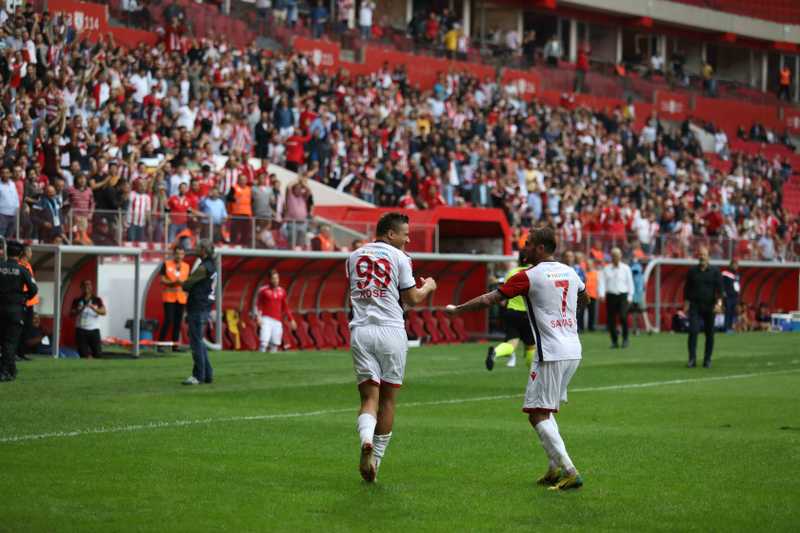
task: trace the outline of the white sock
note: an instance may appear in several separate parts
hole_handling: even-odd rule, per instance
[[[358,416],[357,423],[357,429],[359,433],[362,446],[367,443],[373,444],[373,437],[377,421],[376,417],[369,413],[363,413]]]
[[[558,457],[550,443],[550,442],[545,436],[545,426],[544,422],[541,422],[534,427],[540,439],[540,442],[548,457],[548,468],[551,470],[555,470],[559,465]]]
[[[278,345],[272,344],[270,344],[270,353],[277,353],[278,349]]]
[[[568,454],[563,440],[558,430],[558,426],[555,423],[553,416],[537,425],[535,429],[539,435],[543,445],[552,459],[555,459],[565,470],[568,474],[572,474],[576,470]]]
[[[391,431],[390,433],[382,435],[374,434],[374,440],[373,455],[375,458],[376,464],[376,468],[380,466],[381,461],[389,444],[392,435]]]
[[[259,351],[263,353],[265,353],[267,350],[267,346],[269,346],[265,343],[260,343],[259,347]]]

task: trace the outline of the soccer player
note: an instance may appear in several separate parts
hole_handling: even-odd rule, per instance
[[[561,402],[567,402],[567,387],[580,362],[582,349],[577,330],[577,310],[586,304],[585,286],[573,269],[554,260],[553,255],[556,249],[555,231],[549,227],[541,227],[532,231],[526,244],[525,253],[534,266],[513,276],[496,290],[473,299],[463,304],[447,306],[447,313],[453,315],[486,308],[517,296],[522,296],[526,300],[528,316],[535,335],[537,358],[532,367],[525,395],[523,411],[528,413],[530,423],[537,433],[549,459],[548,471],[537,482],[543,485],[549,485],[552,491],[579,488],[584,483],[568,454],[553,414],[559,411]]]
[[[361,446],[359,468],[362,478],[368,482],[373,482],[392,435],[392,431],[397,391],[403,382],[408,344],[401,303],[412,306],[424,301],[436,288],[436,283],[432,278],[422,279],[422,286],[418,289],[412,274],[411,260],[403,251],[409,240],[408,216],[390,212],[381,217],[377,226],[376,241],[362,246],[347,258],[346,267],[352,312],[350,324],[352,358],[361,401],[357,425]]]
[[[491,371],[494,367],[497,358],[509,357],[506,367],[514,367],[516,363],[516,349],[521,338],[526,348],[526,358],[528,366],[532,363],[535,343],[532,330],[527,315],[524,298],[520,296],[516,296],[508,301],[502,313],[502,319],[505,332],[505,341],[494,347],[489,347],[485,363],[487,370]],[[518,266],[510,270],[506,275],[506,279],[513,277],[516,273],[526,270],[530,267],[524,254],[524,250],[520,250],[518,260]]]
[[[256,313],[259,317],[260,329],[259,336],[261,352],[266,352],[268,347],[271,353],[277,352],[278,348],[282,343],[283,335],[282,317],[285,316],[289,318],[291,330],[295,330],[297,326],[287,302],[287,293],[280,285],[280,279],[278,271],[274,269],[270,271],[270,284],[261,288],[257,293],[256,306]]]

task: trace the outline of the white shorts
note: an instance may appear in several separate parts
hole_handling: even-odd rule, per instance
[[[351,332],[351,349],[353,360],[353,364],[357,382],[359,384],[369,381],[379,385],[383,383],[398,387],[402,385],[407,357],[408,343],[406,332],[404,328],[370,325],[353,328]]]
[[[283,326],[281,322],[270,317],[266,316],[260,316],[260,325],[259,338],[261,345],[265,345],[270,344],[278,346],[282,346]]]
[[[561,402],[567,402],[567,388],[580,363],[580,359],[572,360],[548,361],[540,362],[535,360],[529,378],[524,400],[523,411],[528,412],[539,410],[558,412]]]

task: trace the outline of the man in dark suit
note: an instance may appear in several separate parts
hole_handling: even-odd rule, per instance
[[[696,354],[697,340],[701,322],[702,322],[706,340],[705,345],[703,366],[710,369],[714,342],[714,308],[722,305],[723,285],[720,271],[709,264],[709,254],[707,248],[701,248],[698,255],[699,264],[690,268],[688,272],[684,289],[685,309],[688,313],[689,319],[689,333],[688,344],[689,356],[688,367],[693,369],[696,365]]]
[[[255,157],[261,159],[268,159],[269,145],[271,134],[271,123],[269,113],[265,112],[261,112],[261,121],[255,126]]]

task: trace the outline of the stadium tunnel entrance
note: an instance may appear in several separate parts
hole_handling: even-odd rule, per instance
[[[348,286],[344,264],[349,254],[345,252],[316,253],[287,251],[218,249],[216,258],[219,273],[216,294],[223,313],[219,313],[217,304],[208,332],[214,348],[235,349],[240,348],[251,349],[257,327],[251,316],[258,289],[268,283],[270,270],[276,269],[281,277],[281,285],[286,289],[289,307],[299,320],[296,340],[284,329],[286,345],[304,348],[332,348],[345,347],[350,334],[344,330],[349,309]],[[415,278],[432,276],[437,281],[438,289],[425,303],[410,310],[408,327],[411,334],[417,336],[422,332],[432,342],[452,340],[448,334],[454,333],[441,312],[446,305],[455,301],[465,301],[486,292],[489,264],[512,261],[514,257],[498,255],[430,254],[412,254]],[[143,300],[145,318],[163,321],[163,307],[161,299],[160,269],[156,269],[147,281]],[[466,337],[485,337],[488,327],[488,311],[463,315],[463,332]],[[227,316],[229,310],[238,313],[238,321]],[[230,334],[236,328],[241,344]],[[424,327],[418,328],[420,320]],[[187,337],[184,327],[183,338]]]

